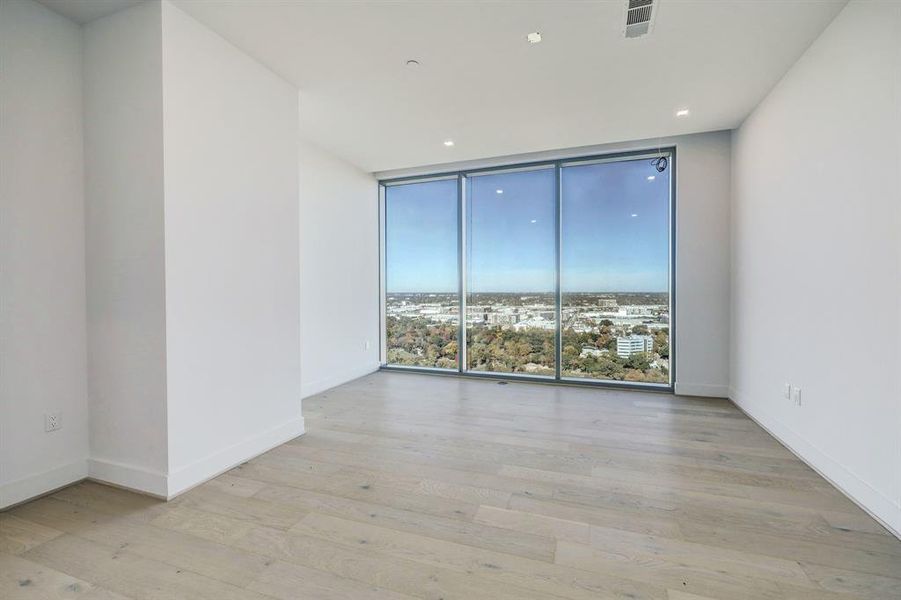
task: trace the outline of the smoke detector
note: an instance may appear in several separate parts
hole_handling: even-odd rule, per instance
[[[651,30],[655,13],[655,0],[626,0],[624,35],[627,38],[636,38],[648,34]]]

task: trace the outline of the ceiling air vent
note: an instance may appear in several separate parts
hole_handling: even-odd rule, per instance
[[[654,14],[654,4],[655,0],[626,0],[626,20],[624,34],[626,38],[634,38],[642,36],[646,34],[650,31]]]

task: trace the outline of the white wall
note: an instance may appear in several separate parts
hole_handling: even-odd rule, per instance
[[[2,404],[0,408],[0,507],[88,476],[160,496],[171,496],[302,432],[300,364],[300,296],[297,90],[165,1],[147,2],[86,25],[83,29],[29,0],[2,3],[2,260]],[[43,433],[44,412],[61,412],[62,431]]]
[[[490,161],[475,161],[377,173],[378,179],[525,162],[673,146],[677,149],[676,171],[677,193],[676,199],[677,231],[676,242],[675,387],[677,393],[702,396],[725,397],[728,393],[729,372],[730,280],[729,268],[730,236],[730,132],[723,131],[632,142],[602,145],[497,158]],[[377,287],[373,287],[372,302],[376,302]]]
[[[300,291],[297,90],[168,3],[148,2],[91,23],[82,28],[29,1],[3,2],[2,177],[3,320],[0,504],[16,502],[86,476],[162,496],[170,496],[303,432],[300,369]],[[63,430],[44,435],[43,414],[62,413]]]
[[[166,310],[168,386],[169,496],[304,432],[300,399],[299,262],[297,142],[298,91],[177,8],[163,2],[163,95],[164,103]]]
[[[90,476],[168,498],[304,431],[300,405],[299,276],[297,141],[297,90],[167,2],[148,2],[85,26],[85,104],[88,216],[88,308],[91,414]]]
[[[306,397],[378,369],[379,324],[378,289],[378,185],[374,177],[306,142],[302,142],[300,148],[300,216],[302,367],[302,395]]]
[[[81,32],[78,26],[30,0],[0,1],[0,211],[0,417],[0,508],[85,477],[88,450],[87,431],[83,164],[81,64]],[[63,428],[50,434],[44,432],[44,413],[60,412]]]
[[[90,23],[84,27],[84,72],[89,362],[89,384],[91,431],[91,476],[165,496],[167,467],[163,194],[163,134],[161,12],[159,3],[149,2]]]
[[[742,408],[896,532],[901,532],[901,226],[901,196],[898,189],[901,170],[901,4],[882,2],[851,2],[739,129],[734,139],[733,286],[731,396]],[[801,407],[782,397],[786,381],[802,388]]]
[[[676,138],[677,154],[676,240],[675,389],[678,394],[723,397],[728,394],[729,370],[730,277],[730,202],[731,168],[730,131]]]

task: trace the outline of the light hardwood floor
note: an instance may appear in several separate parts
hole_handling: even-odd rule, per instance
[[[379,372],[303,401],[308,433],[166,503],[87,481],[0,514],[0,598],[165,599],[344,599],[512,600],[613,598],[689,600],[901,598],[901,543],[726,401],[651,394]]]

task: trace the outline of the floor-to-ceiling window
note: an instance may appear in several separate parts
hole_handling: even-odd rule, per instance
[[[561,235],[562,377],[617,381],[669,383],[670,273],[670,170],[659,171],[648,159],[563,163],[561,170]]]
[[[467,177],[465,216],[466,247],[465,266],[467,370],[500,373],[521,373],[551,377],[555,376],[556,302],[556,260],[557,220],[554,165],[540,168],[508,172],[485,172]]]
[[[384,193],[385,253],[384,267],[385,303],[385,360],[388,365],[452,369],[457,369],[459,316],[458,233],[459,215],[457,177],[387,186]]]
[[[383,362],[388,367],[427,368],[587,382],[667,386],[671,384],[672,308],[673,149],[663,151],[566,160],[496,169],[484,169],[416,180],[382,182],[383,298],[384,313]]]

